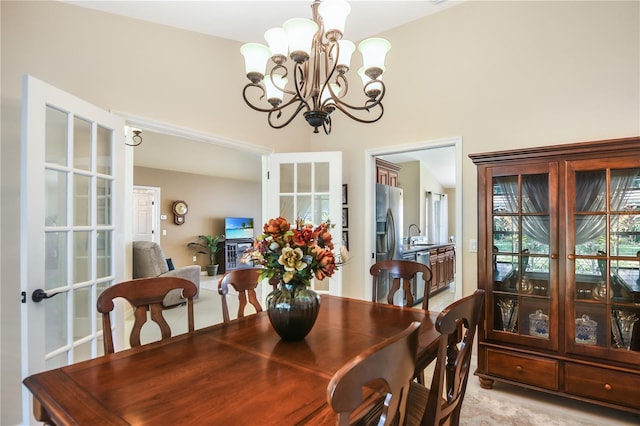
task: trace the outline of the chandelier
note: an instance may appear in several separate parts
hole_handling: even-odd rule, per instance
[[[386,54],[390,48],[390,42],[381,38],[368,38],[357,46],[363,57],[363,66],[358,70],[365,97],[361,105],[351,105],[344,100],[349,88],[346,76],[355,47],[353,42],[342,39],[346,18],[350,11],[350,6],[345,0],[315,0],[311,6],[313,19],[296,18],[287,20],[282,27],[269,29],[264,36],[268,44],[249,43],[242,46],[240,50],[245,59],[246,74],[250,82],[243,88],[243,98],[248,105],[255,110],[268,113],[268,124],[275,129],[286,127],[302,110],[304,117],[317,134],[321,125],[326,135],[331,132],[331,115],[336,109],[358,122],[371,123],[378,121],[385,111],[381,102],[385,94],[385,86],[381,79],[385,69],[384,62]],[[287,56],[294,62],[287,68]],[[267,72],[267,62],[271,59],[271,69]],[[250,101],[249,92],[255,93]],[[294,82],[287,87],[291,78]]]

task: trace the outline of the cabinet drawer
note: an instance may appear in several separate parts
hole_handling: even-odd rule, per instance
[[[489,374],[523,383],[555,390],[558,388],[558,362],[554,360],[531,356],[511,354],[492,350],[487,350],[488,370]]]
[[[568,363],[565,365],[566,379],[566,392],[577,395],[595,398],[600,400],[612,402],[636,408],[640,408],[640,400],[638,397],[638,390],[640,386],[640,375],[609,370],[602,368],[592,367]]]

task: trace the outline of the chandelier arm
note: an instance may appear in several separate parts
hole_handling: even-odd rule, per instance
[[[298,98],[300,97],[295,97],[291,99],[286,103],[276,107],[264,108],[254,105],[248,98],[246,94],[249,87],[256,87],[262,91],[262,96],[259,98],[261,99],[266,95],[265,90],[260,84],[256,83],[248,83],[243,90],[243,98],[246,104],[256,111],[269,113],[274,112],[281,111],[285,109],[291,105],[297,102],[301,103],[300,109],[304,107],[308,110],[310,109],[307,102],[303,99]],[[293,96],[297,93],[292,92]]]
[[[282,108],[275,109],[269,112],[268,117],[268,123],[271,127],[275,129],[279,129],[284,127],[288,125],[300,112],[302,110],[306,107],[307,111],[309,109],[307,103],[300,102],[294,113],[282,124],[274,124],[272,117],[274,113],[278,113],[275,119],[278,119],[282,114]],[[286,104],[286,106],[290,105],[293,101],[293,100]]]
[[[324,133],[328,136],[331,132],[332,126],[331,116],[328,116],[326,120],[324,121],[322,125]]]
[[[378,106],[378,105],[382,106],[381,102],[384,97],[386,90],[385,86],[383,82],[379,80],[376,80],[369,83],[378,82],[381,84],[382,89],[380,94],[374,99],[369,99],[366,101],[364,106],[356,106],[349,104],[345,102],[339,98],[334,98],[335,106],[346,114],[349,115],[346,111],[346,108],[356,111],[360,111],[364,110],[368,111]]]
[[[323,108],[331,98],[338,99],[331,86],[329,83],[336,72],[337,66],[337,59],[339,56],[339,44],[336,42],[324,44],[320,40],[319,44],[321,45],[324,56],[324,70],[326,78],[320,88],[319,93],[318,100],[321,100],[322,96],[321,94],[328,89],[331,96],[327,99],[319,106]],[[330,66],[330,54],[334,45],[336,49],[334,57],[333,64]],[[336,82],[341,75],[339,73],[336,78]],[[317,76],[319,77],[319,65]]]
[[[350,112],[350,111],[341,104],[335,103],[334,107],[339,110],[344,114],[354,120],[363,123],[373,123],[379,120],[383,116],[384,112],[384,106],[380,103],[376,103],[375,105],[368,107],[360,107],[352,108],[352,110],[357,110],[361,111],[364,110],[371,113],[374,108],[377,109],[379,108],[379,114],[371,119],[365,119],[358,117]]]
[[[246,104],[252,108],[253,109],[262,112],[268,112],[272,111],[272,108],[262,108],[254,105],[248,98],[246,94],[249,87],[255,87],[262,91],[262,97],[261,95],[259,99],[263,99],[266,94],[265,90],[260,84],[256,83],[248,83],[244,88],[242,94]]]
[[[296,95],[296,92],[289,90],[284,89],[286,88],[281,88],[274,83],[273,77],[275,73],[275,71],[282,69],[284,72],[281,74],[282,78],[287,78],[289,74],[289,71],[287,67],[283,64],[276,64],[270,71],[268,75],[268,78],[270,78],[272,83],[275,86],[283,92],[283,94]]]

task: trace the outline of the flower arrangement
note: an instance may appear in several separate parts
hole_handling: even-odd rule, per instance
[[[295,228],[291,229],[291,225],[283,216],[270,220],[263,227],[264,233],[255,239],[252,249],[246,251],[242,261],[248,262],[252,261],[257,265],[262,265],[264,269],[259,279],[270,279],[275,278],[284,283],[298,283],[310,286],[310,280],[314,277],[319,280],[332,276],[337,269],[333,251],[334,247],[330,230],[333,226],[329,222],[321,224],[314,228],[312,224],[305,224],[300,220],[296,221]]]

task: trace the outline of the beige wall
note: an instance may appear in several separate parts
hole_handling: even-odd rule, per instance
[[[475,168],[467,157],[468,153],[628,136],[640,134],[640,45],[639,2],[592,1],[516,2],[471,1],[383,34],[392,42],[384,78],[388,88],[383,119],[374,125],[354,123],[335,112],[332,136],[312,135],[303,119],[280,131],[268,128],[264,115],[247,108],[239,94],[246,81],[237,43],[101,13],[57,2],[0,2],[1,25],[2,241],[1,254],[2,404],[0,424],[14,424],[20,420],[20,378],[19,273],[18,266],[20,211],[14,207],[19,205],[20,123],[20,78],[27,73],[106,109],[121,111],[236,140],[273,148],[276,152],[314,150],[340,150],[343,154],[343,178],[349,186],[349,231],[352,260],[342,275],[347,295],[363,297],[369,250],[361,245],[365,235],[364,182],[363,173],[367,150],[454,136],[463,137],[462,192],[463,204],[463,248],[477,233]],[[476,288],[477,258],[463,249],[461,276],[465,294]]]
[[[403,221],[402,238],[406,237],[408,228],[413,223],[417,224],[422,231],[423,227],[421,220],[420,200],[421,186],[420,161],[410,162],[400,163],[401,168],[398,175],[398,186],[403,189]],[[414,236],[418,234],[414,228],[412,231]]]
[[[167,216],[167,220],[161,220],[160,227],[161,231],[160,244],[166,257],[172,258],[175,267],[198,264],[204,269],[209,260],[207,256],[198,255],[195,264],[193,260],[194,251],[186,246],[189,242],[198,241],[197,236],[202,234],[213,235],[224,234],[224,217],[253,217],[256,225],[256,232],[260,232],[261,214],[261,184],[259,183],[154,169],[135,166],[134,171],[134,185],[161,187],[160,213]],[[183,225],[177,225],[173,223],[172,204],[176,200],[183,200],[190,206]],[[223,251],[218,253],[217,261],[223,263]]]
[[[427,233],[425,222],[426,220],[426,213],[425,202],[426,192],[445,193],[443,187],[431,173],[424,163],[417,161],[400,163],[401,168],[399,173],[398,186],[403,188],[403,228],[402,233],[403,237],[407,236],[408,229],[411,224],[416,224],[420,229],[420,234],[414,229],[412,229],[412,236],[422,235],[426,237]],[[450,212],[448,219],[448,227],[453,230],[452,236],[455,234],[455,199],[453,202],[449,201],[449,208],[454,210]],[[455,197],[455,190],[451,192],[450,197]]]

